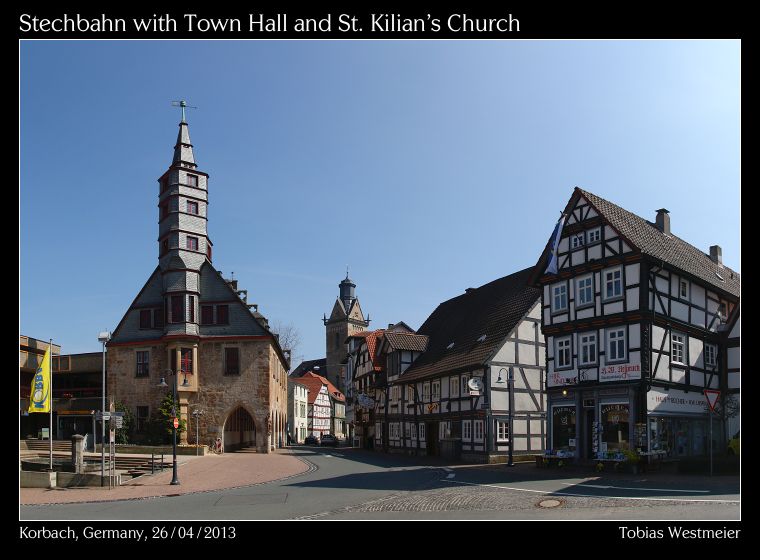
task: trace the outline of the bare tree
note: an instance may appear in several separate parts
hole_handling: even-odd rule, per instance
[[[291,323],[284,323],[280,321],[273,321],[270,327],[271,332],[278,335],[280,345],[283,350],[289,350],[292,356],[301,343],[301,335],[299,330]]]

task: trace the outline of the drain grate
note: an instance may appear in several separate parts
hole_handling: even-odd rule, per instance
[[[546,499],[537,503],[538,507],[547,508],[553,508],[558,507],[562,505],[564,501],[557,499]]]

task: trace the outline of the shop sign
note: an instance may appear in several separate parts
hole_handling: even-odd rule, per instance
[[[547,382],[550,387],[554,386],[573,385],[578,384],[577,371],[555,371],[547,377]]]
[[[688,393],[674,389],[667,391],[652,388],[647,394],[647,401],[648,411],[655,412],[707,413],[708,408],[707,402],[701,393],[693,392]]]
[[[599,379],[601,382],[634,380],[641,379],[641,368],[640,363],[628,363],[624,364],[619,364],[601,367],[599,371]]]

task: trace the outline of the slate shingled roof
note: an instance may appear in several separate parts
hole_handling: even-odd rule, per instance
[[[420,352],[424,352],[426,349],[429,337],[422,335],[404,332],[386,331],[384,337],[388,342],[390,347],[394,350],[407,350]]]
[[[428,336],[427,350],[399,378],[404,381],[417,379],[447,372],[455,373],[484,365],[503,343],[509,334],[540,298],[540,290],[527,284],[533,269],[532,267],[489,283],[440,304],[419,329],[416,334]]]
[[[325,371],[326,367],[326,358],[321,358],[321,359],[302,361],[289,375],[289,377],[294,378],[299,378],[308,371],[312,370],[316,367],[319,368],[319,371]]]
[[[592,193],[576,187],[576,190],[582,194],[609,223],[645,254],[663,261],[696,277],[715,287],[738,297],[740,296],[740,275],[726,266],[717,265],[708,254],[672,234],[666,235],[650,222]],[[725,281],[720,280],[716,274],[720,275]]]

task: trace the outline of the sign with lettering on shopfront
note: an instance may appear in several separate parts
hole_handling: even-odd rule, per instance
[[[618,364],[601,367],[599,371],[599,380],[602,382],[636,380],[641,379],[641,367],[640,363],[628,363],[624,364]]]
[[[691,392],[687,393],[683,391],[674,389],[667,391],[657,388],[652,388],[647,394],[647,401],[648,411],[653,412],[670,412],[693,413],[706,413],[708,409],[708,405],[702,393],[696,392]]]

